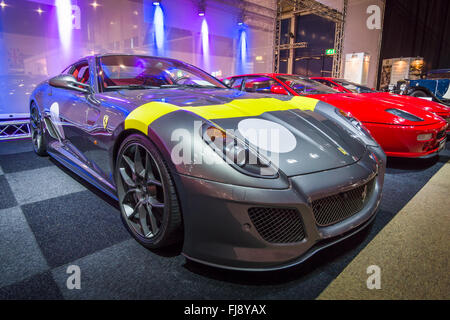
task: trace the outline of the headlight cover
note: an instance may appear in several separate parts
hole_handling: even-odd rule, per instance
[[[340,109],[336,108],[336,113],[340,116],[345,119],[352,124],[352,126],[359,130],[359,131],[372,138],[369,132],[366,127],[349,112],[344,111]]]
[[[417,122],[424,121],[424,119],[418,117],[408,112],[398,109],[392,108],[394,109],[385,109],[385,111],[399,117],[410,121]]]
[[[206,122],[202,127],[201,132],[202,137],[206,144],[210,147],[226,162],[235,169],[245,174],[257,177],[266,178],[278,178],[278,171],[272,162],[257,151],[250,147],[249,144],[243,141],[225,130],[218,128]]]

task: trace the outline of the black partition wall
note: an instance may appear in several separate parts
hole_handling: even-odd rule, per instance
[[[419,56],[424,58],[426,70],[445,68],[450,68],[450,0],[386,0],[386,2],[380,59],[386,59],[404,57],[412,57]],[[381,64],[379,72],[381,71]]]

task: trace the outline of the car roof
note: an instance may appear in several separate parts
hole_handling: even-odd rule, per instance
[[[281,73],[253,73],[251,74],[244,74],[232,76],[230,78],[242,77],[251,76],[267,76],[271,77],[284,76],[297,76],[305,78],[309,78],[300,75]]]

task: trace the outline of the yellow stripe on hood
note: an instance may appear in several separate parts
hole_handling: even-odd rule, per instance
[[[292,99],[285,101],[274,98],[242,99],[238,99],[226,104],[189,107],[180,107],[168,103],[158,102],[149,102],[137,108],[130,113],[125,120],[125,129],[136,129],[147,134],[149,125],[154,121],[164,115],[179,110],[183,110],[188,111],[208,120],[230,118],[258,116],[266,112],[281,111],[295,109],[314,111],[315,107],[319,100],[305,97],[294,96]]]

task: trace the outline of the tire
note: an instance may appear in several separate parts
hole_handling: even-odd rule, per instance
[[[30,109],[30,127],[32,140],[33,148],[36,154],[40,156],[47,156],[47,144],[43,125],[40,113],[35,103],[33,102]]]
[[[426,92],[425,92],[421,90],[415,90],[415,91],[411,93],[411,96],[420,98],[421,97],[429,97]]]
[[[122,221],[129,232],[140,244],[149,249],[156,249],[168,246],[181,241],[182,237],[182,218],[176,190],[168,168],[164,160],[154,144],[146,137],[140,134],[130,134],[121,144],[116,158],[115,177]]]

